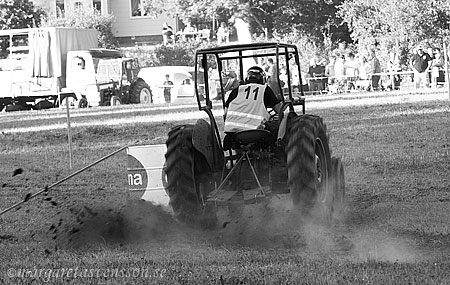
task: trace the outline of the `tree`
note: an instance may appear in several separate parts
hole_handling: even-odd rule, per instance
[[[44,20],[42,26],[69,27],[77,28],[94,29],[98,30],[100,32],[99,41],[99,46],[106,48],[115,48],[119,47],[117,39],[113,36],[112,28],[115,18],[113,15],[102,15],[98,10],[91,8],[79,8],[70,13],[64,17],[60,17],[52,16]]]
[[[348,23],[351,30],[351,36],[358,44],[361,50],[371,46],[381,46],[388,49],[394,46],[398,47],[403,46],[410,47],[422,41],[433,39],[442,38],[448,36],[448,24],[450,20],[450,5],[447,0],[435,0],[431,1],[419,0],[412,0],[408,1],[400,0],[346,0],[340,7],[338,14]]]
[[[45,13],[43,10],[36,7],[34,5],[31,1],[25,0],[0,0],[0,27],[2,30],[11,29],[28,28],[35,27],[39,26],[41,18]]]
[[[330,38],[334,42],[344,41],[347,42],[351,42],[351,41],[347,27],[337,15],[338,7],[342,4],[343,0],[307,0],[301,1],[291,0],[287,0],[277,8],[275,26],[277,31],[283,33],[289,32],[293,28],[302,32],[309,37],[311,37],[318,43],[322,43],[326,38]]]
[[[250,24],[252,34],[264,34],[266,38],[271,38],[273,32],[284,33],[289,33],[293,27],[308,36],[313,38],[318,42],[323,42],[324,38],[334,36],[334,40],[350,40],[346,26],[341,24],[341,19],[337,18],[336,13],[343,0],[305,0],[301,1],[295,0],[230,0],[226,1],[220,0],[178,0],[169,2],[170,4],[165,3],[160,0],[146,0],[148,9],[154,8],[158,11],[164,11],[171,15],[176,15],[183,19],[200,19],[204,22],[211,22],[214,20],[221,22],[226,22],[236,17],[241,18]]]

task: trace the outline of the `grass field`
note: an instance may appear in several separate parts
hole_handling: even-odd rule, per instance
[[[341,157],[345,166],[347,199],[345,213],[331,225],[296,216],[289,211],[289,199],[275,199],[268,207],[248,206],[241,219],[231,220],[227,226],[207,231],[192,229],[177,223],[164,210],[129,196],[127,189],[126,153],[122,152],[42,194],[0,217],[0,283],[29,284],[53,283],[58,284],[156,284],[450,284],[450,139],[450,106],[447,93],[393,94],[387,95],[365,95],[349,97],[313,98],[307,100],[307,112],[322,116],[327,124],[333,154]],[[125,145],[164,143],[168,131],[172,126],[186,122],[194,122],[205,115],[192,106],[120,106],[71,111],[73,143],[73,169],[69,170],[65,110],[47,110],[0,114],[0,210],[8,207],[105,155]],[[218,107],[216,114],[219,119],[222,111]]]

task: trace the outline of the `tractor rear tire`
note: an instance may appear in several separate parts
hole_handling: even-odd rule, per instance
[[[333,200],[330,182],[331,161],[329,147],[328,137],[326,133],[326,128],[321,117],[310,115],[297,116],[292,118],[287,131],[287,140],[286,147],[288,178],[288,184],[293,202],[294,206],[305,214],[311,214],[311,210],[320,210],[321,215],[328,219],[331,217],[332,204]]]
[[[202,206],[202,199],[199,192],[199,177],[206,174],[210,171],[208,165],[204,156],[193,147],[192,141],[193,125],[184,125],[175,127],[170,131],[166,143],[167,147],[166,160],[166,169],[168,194],[170,198],[170,204],[177,219],[182,222],[195,227],[206,228],[213,228],[217,222],[216,212],[212,208]]]
[[[344,168],[340,158],[334,157],[331,158],[332,176],[332,186],[334,195],[333,204],[333,213],[339,215],[343,212],[345,204],[345,179]]]
[[[138,104],[149,104],[153,103],[153,99],[151,90],[148,84],[146,83],[142,80],[137,80],[134,84],[131,91],[131,103]]]

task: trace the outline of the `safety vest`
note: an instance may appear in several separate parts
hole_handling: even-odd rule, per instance
[[[227,112],[224,130],[224,132],[235,132],[245,130],[257,129],[261,124],[268,120],[270,116],[264,104],[264,96],[266,85],[251,83],[245,85],[239,86],[237,97],[232,101],[231,101]]]

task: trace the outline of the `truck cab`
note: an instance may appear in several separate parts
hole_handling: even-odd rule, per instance
[[[66,83],[67,89],[72,91],[77,95],[78,107],[114,105],[124,103],[151,103],[152,99],[150,87],[140,77],[138,79],[139,65],[136,59],[123,57],[120,51],[104,49],[92,49],[81,51],[69,51],[67,58],[67,62]]]

